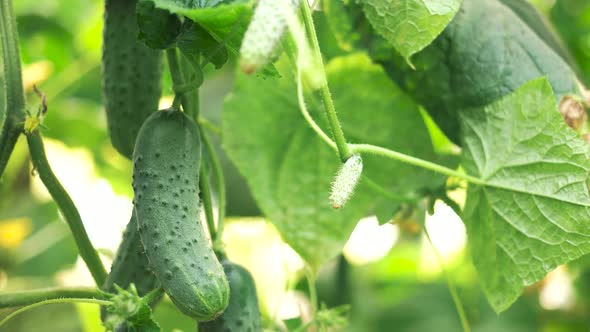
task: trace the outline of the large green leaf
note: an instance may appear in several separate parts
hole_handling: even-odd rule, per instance
[[[252,13],[252,3],[246,0],[227,1],[222,3],[218,0],[203,1],[175,0],[152,0],[158,8],[166,9],[173,13],[185,16],[204,27],[217,41],[224,42],[227,48],[235,54],[238,54],[240,44],[244,33],[250,20]]]
[[[246,179],[260,207],[269,220],[275,224],[285,241],[313,266],[317,267],[339,253],[358,220],[369,213],[369,209],[380,202],[379,194],[369,187],[363,179],[356,193],[345,208],[333,210],[328,200],[330,184],[339,166],[338,156],[325,145],[307,125],[298,109],[294,79],[287,68],[280,73],[285,76],[280,79],[264,79],[239,75],[233,93],[226,102],[223,116],[224,148]],[[432,160],[436,160],[427,130],[416,105],[391,82],[382,70],[362,54],[335,59],[328,64],[327,69],[336,106],[349,141],[377,144]],[[440,186],[444,179],[429,172],[399,163],[386,161],[366,155],[364,173],[389,190],[413,193],[422,188]],[[312,115],[326,128],[323,115],[312,102]]]
[[[549,46],[567,62],[572,68],[576,68],[577,66],[570,53],[545,16],[535,8],[535,6],[527,0],[500,0],[503,4],[507,6],[516,14]]]
[[[427,46],[441,33],[457,12],[461,4],[461,0],[361,0],[367,17],[377,32],[387,39],[402,56],[407,59]]]
[[[498,0],[464,0],[460,11],[441,35],[428,47],[413,58],[416,71],[410,68],[400,59],[382,58],[377,60],[382,63],[391,77],[419,102],[423,104],[446,135],[456,143],[460,142],[460,127],[457,113],[461,110],[486,105],[514,91],[528,81],[546,75],[558,100],[565,95],[578,93],[576,76],[567,63],[516,14]]]
[[[559,265],[575,259],[590,252],[590,212],[589,175],[590,171],[589,148],[562,120],[557,108],[551,87],[546,79],[542,78],[529,82],[510,95],[482,108],[461,113],[464,153],[463,164],[467,172],[484,180],[486,186],[470,186],[463,218],[467,228],[474,263],[479,273],[482,285],[491,305],[499,312],[508,308],[517,298],[524,287],[542,279],[546,273]]]

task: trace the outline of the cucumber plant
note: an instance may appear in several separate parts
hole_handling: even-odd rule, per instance
[[[72,199],[52,169],[45,150],[43,120],[55,113],[42,92],[38,113],[33,102],[26,103],[15,18],[11,0],[0,0],[0,26],[3,66],[0,123],[0,178],[21,134],[25,134],[34,175],[39,176],[71,230],[75,243],[95,282],[96,288],[67,288],[0,293],[0,307],[26,306],[6,318],[43,304],[70,302],[99,303],[105,329],[120,331],[159,331],[152,309],[168,300],[203,331],[261,331],[265,328],[284,331],[341,330],[348,324],[348,306],[325,307],[315,283],[321,267],[339,255],[359,219],[375,215],[380,223],[401,222],[401,233],[413,217],[431,244],[424,217],[442,200],[463,219],[480,285],[493,311],[507,311],[527,287],[541,280],[554,269],[590,254],[590,220],[588,95],[576,61],[538,11],[525,0],[366,0],[358,1],[322,0],[320,12],[306,1],[290,0],[227,1],[105,0],[102,58],[102,93],[111,145],[132,164],[133,211],[108,275]],[[300,321],[281,322],[259,306],[256,279],[224,250],[235,245],[223,239],[226,202],[225,174],[209,133],[222,133],[222,147],[244,177],[262,213],[304,261],[310,314]],[[232,91],[224,105],[221,129],[211,123],[201,108],[201,85],[216,82],[213,71],[237,67]],[[469,331],[472,312],[465,310],[452,278],[439,258],[462,330]],[[169,85],[162,89],[163,54],[170,76]],[[171,93],[170,107],[158,111],[162,94]],[[356,280],[340,275],[335,279],[352,284]]]
[[[143,125],[138,136],[133,157],[133,169],[134,205],[137,216],[139,233],[151,268],[169,297],[181,311],[201,321],[212,320],[223,312],[228,305],[229,293],[229,286],[222,267],[209,244],[203,226],[200,221],[198,196],[201,155],[201,146],[200,133],[197,125],[181,111],[173,109],[156,112],[150,116]]]
[[[161,63],[162,55],[160,51],[151,49],[138,40],[139,30],[136,13],[137,0],[105,0],[102,61],[103,65],[103,93],[108,126],[112,144],[122,155],[130,159],[132,155],[136,136],[142,124],[147,117],[158,109],[158,104],[161,92]]]

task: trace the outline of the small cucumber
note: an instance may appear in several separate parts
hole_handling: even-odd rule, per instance
[[[124,156],[131,159],[137,134],[144,120],[152,113],[157,111],[161,92],[162,52],[151,49],[138,40],[139,29],[137,24],[136,9],[137,0],[105,0],[103,39],[103,94],[105,105],[109,132],[113,146]]]
[[[224,313],[213,321],[199,324],[198,332],[258,332],[262,331],[261,317],[255,285],[254,281],[250,273],[243,267],[229,261],[224,261],[222,264],[228,279],[231,293],[228,306]]]
[[[137,221],[135,211],[133,211],[131,218],[123,234],[123,238],[111,267],[110,272],[102,287],[102,290],[111,293],[116,293],[115,284],[124,289],[128,289],[129,285],[133,283],[137,289],[138,295],[143,296],[158,286],[158,281],[149,268],[149,264],[143,248],[137,228]],[[101,307],[101,317],[104,321],[106,317],[106,312],[105,307]]]
[[[133,181],[135,209],[138,219],[139,232],[152,270],[171,299],[182,312],[200,321],[212,320],[223,312],[228,305],[229,295],[229,286],[222,267],[214,254],[199,218],[199,199],[198,195],[201,152],[200,134],[197,125],[183,113],[177,110],[167,110],[154,113],[146,121],[138,134],[133,159]]]
[[[259,0],[254,11],[252,18],[244,35],[240,50],[240,65],[243,71],[248,74],[254,73],[272,61],[275,51],[288,27],[289,20],[290,16],[294,16],[301,0]]]

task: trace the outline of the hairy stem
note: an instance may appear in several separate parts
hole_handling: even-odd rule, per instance
[[[80,255],[85,262],[92,275],[95,282],[98,286],[102,286],[107,275],[107,273],[101,261],[88,236],[79,213],[75,205],[69,195],[56,177],[51,168],[47,159],[42,139],[38,129],[32,133],[27,135],[27,140],[33,165],[47,189],[58,206],[70,228],[79,251]]]
[[[0,0],[0,33],[2,45],[2,51],[4,74],[4,90],[6,101],[6,109],[1,111],[6,111],[6,116],[0,136],[0,178],[3,173],[19,136],[22,131],[22,125],[20,124],[24,119],[24,113],[25,101],[22,82],[19,45],[18,40],[18,33],[16,27],[16,23],[11,0]],[[2,123],[2,118],[0,114],[0,123]]]
[[[43,289],[8,292],[0,292],[0,308],[12,307],[28,305],[46,300],[64,298],[92,298],[104,300],[106,299],[103,293],[94,288],[49,288]]]
[[[346,161],[352,154],[347,143],[338,118],[328,84],[326,73],[315,28],[313,21],[311,10],[307,1],[302,1],[301,8],[304,25],[309,33],[312,44],[312,48],[315,56],[319,64],[319,69],[320,75],[323,75],[322,80],[321,94],[324,104],[324,106],[333,137],[338,150],[339,156],[342,162]]]
[[[0,323],[0,327],[13,318],[19,314],[37,307],[49,304],[68,303],[86,303],[102,305],[110,305],[113,303],[110,301],[102,300],[87,298],[61,298],[59,299],[54,299],[44,300],[27,306],[19,309],[13,312],[3,319]]]
[[[381,147],[368,144],[353,144],[349,146],[354,153],[365,154],[371,154],[399,161],[436,172],[444,175],[456,177],[477,185],[486,185],[485,181],[480,179],[460,172],[422,159],[411,156]]]

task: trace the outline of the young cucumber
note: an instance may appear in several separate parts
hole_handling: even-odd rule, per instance
[[[158,286],[158,281],[149,268],[149,264],[143,248],[137,228],[137,221],[135,211],[133,211],[131,218],[124,232],[122,241],[118,249],[109,274],[102,287],[103,291],[115,293],[115,284],[124,289],[128,289],[129,285],[133,283],[137,290],[139,295],[143,296]],[[101,307],[101,317],[104,321],[106,317],[106,312],[105,307]]]
[[[258,332],[262,331],[262,327],[261,318],[255,284],[250,274],[246,269],[239,265],[228,261],[224,261],[223,266],[229,282],[231,294],[228,307],[223,314],[213,321],[199,324],[198,332]]]
[[[162,53],[149,48],[137,40],[139,31],[136,16],[136,6],[137,0],[105,0],[103,40],[103,93],[106,110],[108,127],[113,146],[124,156],[131,159],[137,134],[143,122],[149,115],[157,110],[161,91],[161,67]]]
[[[133,157],[133,181],[135,210],[137,214],[140,236],[152,270],[171,299],[182,312],[200,321],[212,320],[223,312],[228,305],[229,295],[229,286],[222,267],[211,248],[199,217],[199,201],[198,192],[201,151],[200,134],[197,125],[182,112],[175,110],[167,110],[154,113],[145,122],[138,135]]]

